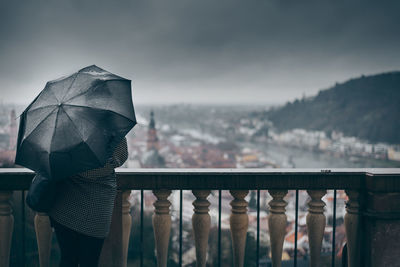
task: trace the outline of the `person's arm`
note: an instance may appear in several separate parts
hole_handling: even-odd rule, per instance
[[[111,165],[115,168],[122,166],[127,159],[128,158],[128,154],[127,141],[125,137],[123,139],[118,145],[114,151],[111,161]]]

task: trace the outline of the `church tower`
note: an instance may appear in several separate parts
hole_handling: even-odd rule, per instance
[[[144,168],[162,168],[166,166],[165,160],[159,153],[159,141],[157,136],[157,132],[155,126],[154,113],[155,112],[151,111],[150,116],[150,121],[148,130],[147,141],[147,150],[144,154],[141,161],[141,166]]]
[[[155,126],[154,113],[152,110],[150,113],[150,121],[148,130],[147,141],[147,151],[156,150],[160,149],[159,148],[159,144],[158,141],[157,132]]]

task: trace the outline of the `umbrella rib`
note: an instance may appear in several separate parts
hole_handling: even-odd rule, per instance
[[[72,86],[75,82],[78,75],[78,73],[75,73],[74,76],[74,78],[67,90],[67,91],[63,97],[62,96],[61,102],[65,101],[64,100],[64,98],[69,92],[72,87]]]
[[[35,98],[28,106],[20,115],[19,117],[22,116],[23,113],[28,111],[31,106],[36,102],[34,101],[38,101],[37,100],[43,92],[43,89]]]
[[[56,133],[56,129],[58,121],[59,116],[58,115],[60,111],[60,108],[58,108],[55,122],[55,126],[53,130],[52,137],[50,143],[50,147],[48,156],[49,170],[50,175],[52,175],[52,170],[50,162],[50,154],[52,150],[51,147],[52,149],[52,145],[54,138],[54,137]]]
[[[96,124],[92,123],[91,125],[99,131],[101,131],[104,129],[99,128]],[[74,123],[69,115],[65,109],[63,109],[65,113],[66,113],[68,117],[72,122],[73,123]],[[74,107],[73,105],[65,104],[63,105],[66,106],[70,106]],[[74,125],[76,128],[78,127],[74,124]],[[79,106],[74,106],[77,107],[81,107]],[[83,138],[81,135],[82,139],[83,139]]]
[[[53,104],[49,105],[43,106],[37,108],[31,109],[33,110],[28,110],[27,113],[30,112],[36,111],[40,109],[49,107],[53,106],[57,106],[57,104]]]
[[[36,102],[43,93],[43,91],[46,89],[47,83],[45,87],[35,98],[28,106],[24,111],[25,112],[34,111],[41,108],[41,107],[36,108],[32,110],[29,110],[32,105]],[[56,100],[59,101],[57,97],[56,96],[53,91],[49,90],[53,95]],[[47,107],[52,105],[47,105],[49,106],[44,106]],[[20,117],[22,114],[19,116]]]
[[[36,126],[25,138],[23,138],[24,140],[29,138],[32,133],[33,133],[35,129],[39,127],[46,119],[52,115],[57,108],[57,107],[51,111],[41,122],[37,125]]]
[[[80,96],[85,94],[91,90],[95,88],[101,84],[102,84],[109,81],[123,81],[126,79],[110,79],[108,80],[102,80],[101,82],[93,84],[85,91],[78,94],[64,101],[65,102],[71,101],[72,100]]]
[[[71,104],[64,104],[64,106],[77,107],[88,109],[92,109],[101,111],[105,111],[110,112],[116,115],[124,118],[132,122],[136,123],[136,121],[134,121],[131,119],[127,117],[126,116],[111,110],[104,109],[93,107],[79,105]]]
[[[47,91],[49,91],[54,97],[57,101],[59,104],[60,101],[56,95],[53,90],[52,91],[50,87],[47,87],[48,84],[47,83],[45,88],[46,90],[46,86],[48,89]]]
[[[73,126],[76,130],[76,131],[79,135],[84,143],[88,146],[90,146],[85,142],[84,138],[76,125],[71,118],[67,112],[63,109],[64,112],[72,124]],[[102,164],[101,160],[99,159],[95,153],[91,153],[94,155],[95,155],[95,156],[98,161],[98,163]]]
[[[70,98],[64,101],[66,102],[70,101],[80,96],[85,94],[90,90],[105,82],[106,81],[101,81],[101,83],[92,84],[87,90],[78,94],[73,96]]]

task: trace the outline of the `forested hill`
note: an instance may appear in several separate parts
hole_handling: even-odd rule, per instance
[[[288,103],[282,107],[271,110],[265,114],[274,124],[278,130],[286,130],[296,128],[300,128],[312,130],[323,130],[329,132],[333,130],[337,130],[342,132],[348,136],[354,136],[374,142],[380,141],[389,143],[400,144],[400,72],[392,72],[369,76],[364,76],[347,81],[336,85],[329,89],[320,91],[316,96],[295,101]]]

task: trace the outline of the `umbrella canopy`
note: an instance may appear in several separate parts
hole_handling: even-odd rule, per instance
[[[16,164],[24,166],[53,179],[61,179],[83,171],[103,166],[112,155],[113,150],[123,138],[136,124],[136,120],[132,100],[131,81],[113,74],[94,65],[82,69],[68,77],[48,82],[43,90],[21,115],[17,145]]]

